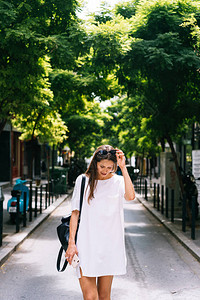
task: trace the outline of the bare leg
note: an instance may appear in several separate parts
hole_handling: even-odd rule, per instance
[[[98,295],[96,281],[96,277],[90,277],[82,276],[82,272],[80,269],[81,274],[81,278],[79,280],[80,285],[83,295],[84,300],[98,300]]]
[[[112,299],[110,298],[112,282],[113,280],[113,276],[100,276],[102,277],[98,277],[97,282],[97,286],[99,298],[99,300],[108,300]]]

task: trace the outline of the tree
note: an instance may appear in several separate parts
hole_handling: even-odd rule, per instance
[[[62,69],[53,70],[50,77],[51,87],[54,93],[55,102],[58,104],[59,110],[69,129],[69,137],[67,142],[71,149],[75,152],[77,156],[81,157],[85,155],[87,157],[91,155],[95,148],[102,141],[102,127],[107,118],[107,113],[103,115],[96,101],[103,101],[111,98],[118,94],[120,90],[118,83],[115,77],[117,57],[120,57],[120,53],[124,50],[121,43],[121,40],[127,41],[127,37],[122,35],[127,29],[126,24],[121,24],[122,18],[118,17],[117,21],[98,24],[94,21],[91,26],[87,26],[86,31],[87,35],[84,39],[85,43],[85,52],[79,56],[72,70]]]
[[[122,16],[126,19],[130,19],[131,18],[135,15],[138,3],[139,3],[139,0],[135,0],[133,1],[127,1],[129,2],[124,1],[120,3],[115,5],[115,14],[118,15],[118,14]]]
[[[68,130],[61,117],[57,110],[57,108],[53,98],[53,94],[50,88],[48,80],[49,74],[47,73],[51,70],[50,65],[47,61],[41,59],[41,63],[45,72],[42,78],[39,79],[38,86],[38,91],[35,95],[33,100],[26,108],[22,113],[17,113],[13,114],[12,124],[22,133],[20,138],[23,140],[33,140],[37,137],[41,143],[47,143],[52,146],[63,142],[67,138],[66,134]]]
[[[30,8],[29,4],[21,3],[21,4],[17,1],[1,1],[0,6],[0,17],[1,21],[0,26],[0,102],[0,118],[1,122],[0,131],[1,132],[7,120],[12,118],[13,113],[16,112],[23,111],[32,100],[37,90],[37,84],[36,82],[41,71],[41,66],[38,61],[44,50],[44,44],[41,38],[34,32],[30,30],[32,20],[30,20],[30,24],[27,24],[25,15],[29,12]]]
[[[111,118],[106,120],[104,128],[104,136],[107,137],[108,142],[115,146],[120,147],[125,152],[127,157],[132,157],[133,154],[139,157],[147,157],[152,158],[159,154],[160,150],[160,146],[158,146],[157,140],[155,135],[153,131],[147,126],[147,119],[143,117],[144,113],[142,103],[139,96],[134,98],[124,96],[116,100],[112,101],[112,105],[107,107],[106,111],[108,112]]]
[[[100,11],[92,14],[94,19],[94,23],[97,25],[100,24],[108,22],[106,21],[111,21],[113,17],[113,14],[112,14],[110,5],[105,1],[103,2],[101,2],[100,9]]]
[[[33,0],[30,4],[16,0],[10,1],[1,1],[0,4],[0,134],[8,119],[13,119],[13,115],[23,115],[33,105],[34,99],[37,99],[36,104],[41,95],[40,88],[40,80],[43,80],[45,69],[41,62],[48,54],[52,67],[67,64],[71,67],[76,58],[77,52],[73,46],[72,48],[69,38],[70,32],[69,26],[73,27],[76,23],[75,14],[78,5],[76,0],[67,1],[54,0],[56,1],[43,1]]]
[[[89,157],[92,155],[96,148],[101,143],[103,136],[103,131],[105,120],[109,118],[108,113],[103,113],[98,102],[90,102],[85,100],[85,107],[80,111],[73,114],[69,113],[65,115],[64,119],[68,127],[69,131],[69,136],[67,142],[71,150],[75,152],[75,157],[82,158]]]
[[[199,9],[196,1],[191,2],[186,0],[172,1],[165,0],[163,1],[157,0],[155,1],[143,1],[141,5],[137,7],[135,18],[130,19],[133,24],[133,29],[131,33],[133,40],[130,50],[123,56],[120,70],[118,74],[120,81],[125,85],[129,95],[136,96],[140,96],[143,104],[145,121],[147,125],[154,133],[158,139],[166,139],[170,146],[175,162],[181,189],[183,193],[183,187],[179,170],[178,161],[172,140],[181,132],[184,123],[190,119],[198,117],[200,109],[200,88],[199,90],[200,78],[199,70],[200,64],[200,59],[195,49],[195,41],[191,34],[192,30],[191,26],[183,27],[182,25],[186,17],[190,15],[195,16],[199,23]]]

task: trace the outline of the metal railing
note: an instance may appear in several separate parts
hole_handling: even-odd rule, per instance
[[[17,199],[16,207],[15,226],[15,233],[20,231],[21,222],[23,225],[21,226],[25,227],[27,226],[27,222],[31,222],[37,218],[38,214],[42,214],[43,210],[47,209],[52,203],[57,200],[59,195],[54,192],[54,183],[52,179],[49,183],[41,184],[37,186],[31,179],[28,183],[29,187],[29,204],[27,208],[27,196],[28,198],[27,192],[23,192],[23,213],[20,213],[19,205],[20,201],[21,191],[15,190],[11,190],[11,195]],[[4,200],[2,187],[0,187],[0,247],[2,246],[3,232],[3,200]]]
[[[138,177],[134,182],[135,191],[144,197],[144,199],[148,201],[151,198],[153,206],[158,212],[159,210],[161,214],[166,216],[166,218],[170,218],[170,222],[174,223],[175,217],[175,194],[174,190],[159,184],[153,183],[153,186],[150,186],[150,182],[147,178],[143,177]],[[181,222],[182,224],[182,231],[186,233],[186,225],[188,220],[191,228],[191,239],[195,240],[196,217],[196,196],[192,196],[192,201],[191,214],[192,215],[188,216],[187,211],[188,210],[187,205],[188,207],[187,201],[185,193],[181,202],[182,204],[181,210],[182,210]],[[150,192],[150,188],[153,192],[152,196]]]

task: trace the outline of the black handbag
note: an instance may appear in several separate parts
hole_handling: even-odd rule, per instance
[[[60,272],[62,272],[66,269],[68,262],[66,259],[61,270],[60,265],[60,264],[63,252],[65,253],[68,247],[69,235],[69,228],[70,224],[71,214],[70,215],[66,217],[62,217],[61,222],[61,224],[57,227],[57,231],[58,237],[60,241],[61,245],[58,255],[57,260],[57,270]],[[77,234],[80,221],[81,211],[82,207],[83,197],[85,185],[85,182],[86,178],[84,174],[82,177],[80,196],[80,210],[78,224],[75,238],[75,242],[76,242]]]

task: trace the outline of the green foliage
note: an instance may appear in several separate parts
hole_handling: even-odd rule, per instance
[[[22,110],[23,112],[24,104],[30,103],[38,89],[37,84],[39,76],[44,72],[40,62],[40,58],[44,53],[44,43],[41,37],[31,29],[33,23],[29,22],[25,22],[22,14],[24,13],[22,5],[17,6],[18,3],[3,1],[0,5],[0,10],[1,20],[7,19],[7,22],[1,22],[0,33],[0,119],[7,119],[12,116],[13,113]],[[29,6],[26,4],[26,10],[29,10]]]
[[[84,38],[83,30],[78,28],[75,14],[78,4],[76,0],[64,1],[57,0],[53,1],[46,1],[34,0],[30,3],[13,0],[11,1],[0,1],[0,109],[1,131],[6,120],[12,119],[14,125],[21,130],[23,139],[28,139],[38,137],[42,141],[56,144],[62,142],[66,135],[67,128],[61,118],[59,111],[60,105],[54,101],[49,78],[49,72],[52,72],[51,67],[56,67],[61,66],[70,68],[74,67],[76,59],[84,47],[77,48],[77,41],[81,38],[80,46]]]
[[[98,12],[93,14],[94,19],[94,23],[97,25],[100,24],[108,22],[106,21],[111,21],[113,17],[113,15],[111,11],[110,5],[105,1],[101,3],[100,7],[100,11]]]
[[[139,0],[135,0],[133,1],[129,1],[127,2],[123,1],[120,3],[115,5],[115,14],[118,15],[118,14],[122,16],[126,19],[128,19],[132,18],[135,14]]]
[[[37,137],[41,143],[43,142],[48,143],[51,145],[61,143],[67,138],[66,134],[67,130],[67,126],[65,124],[62,120],[60,115],[55,108],[55,104],[53,100],[53,94],[50,89],[50,85],[48,81],[48,73],[51,69],[49,64],[47,60],[40,59],[40,63],[46,72],[43,75],[43,77],[39,78],[37,84],[37,93],[35,92],[34,98],[31,103],[24,104],[24,108],[22,112],[20,112],[13,114],[12,121],[13,124],[22,134],[20,138],[23,140],[29,140],[34,139]]]
[[[152,156],[160,152],[160,148],[157,144],[166,137],[172,136],[174,140],[178,139],[183,133],[185,129],[185,124],[189,124],[190,120],[199,119],[200,111],[200,84],[200,78],[199,74],[200,60],[197,50],[199,34],[199,1],[180,0],[180,1],[157,0],[155,1],[140,1],[135,7],[134,13],[129,20],[129,35],[127,39],[129,44],[125,51],[121,51],[116,60],[119,64],[116,70],[117,77],[124,91],[128,93],[128,98],[122,98],[107,109],[112,118],[105,125],[104,136],[113,143],[118,143],[123,150],[130,155],[134,152],[136,155],[143,155]],[[108,27],[109,22],[105,23]],[[121,39],[121,45],[124,43]],[[116,22],[113,18],[112,22]]]
[[[198,24],[199,24],[199,20],[198,20],[199,18],[197,19],[194,14],[189,15],[191,16],[185,18],[183,23],[181,25],[182,27],[187,28],[189,27],[191,31],[191,35],[193,40],[196,41],[195,45],[196,49],[199,49],[200,45],[200,28]]]
[[[135,98],[131,98],[123,97],[112,103],[107,109],[112,118],[106,122],[104,134],[108,133],[108,138],[111,137],[110,142],[118,147],[122,148],[128,157],[130,157],[134,154],[140,156],[144,154],[149,157],[155,156],[160,152],[160,148],[158,145],[158,141],[153,131],[149,128],[147,119],[143,117],[144,113],[143,104],[141,97],[136,96]]]
[[[198,115],[200,111],[200,104],[199,100],[200,92],[199,88],[200,80],[200,75],[198,70],[200,66],[200,58],[194,50],[194,41],[191,34],[191,28],[181,26],[185,17],[191,14],[196,14],[198,17],[197,4],[187,0],[177,1],[169,1],[143,1],[142,5],[138,6],[138,10],[133,21],[134,25],[132,35],[135,39],[132,43],[131,48],[123,58],[123,64],[119,73],[120,81],[125,85],[128,90],[129,95],[143,95],[143,103],[144,111],[143,115],[147,120],[148,127],[153,130],[158,138],[164,137],[168,135],[176,136],[186,120]]]
[[[69,111],[72,113],[80,111],[84,106],[82,98],[83,91],[82,90],[84,86],[84,81],[81,76],[70,70],[54,69],[56,70],[53,70],[50,76],[51,86],[52,91],[54,92],[55,102],[59,110],[63,113]]]
[[[130,38],[128,37],[128,33],[131,27],[128,21],[124,20],[123,18],[118,16],[113,20],[97,25],[91,25],[86,28],[88,37],[88,44],[90,47],[90,51],[86,58],[86,60],[90,66],[92,72],[96,73],[94,74],[100,77],[107,75],[117,68],[120,60],[121,54],[125,52],[129,48],[130,42]]]
[[[80,158],[90,157],[96,148],[101,143],[102,137],[102,130],[104,126],[105,119],[110,117],[106,114],[102,114],[99,103],[85,101],[85,108],[81,112],[74,114],[67,115],[64,119],[68,127],[69,131],[69,136],[67,141],[69,146],[72,151],[74,151],[76,156]]]
[[[36,0],[31,1],[31,5],[25,2],[15,0],[11,1],[1,1],[0,6],[0,68],[0,104],[1,110],[0,118],[7,118],[13,114],[17,110],[23,109],[24,103],[31,102],[37,89],[38,78],[42,77],[45,70],[41,67],[40,60],[48,53],[51,59],[55,64],[56,59],[54,53],[53,46],[57,49],[64,48],[63,52],[67,52],[66,45],[63,38],[58,44],[58,35],[54,35],[58,33],[62,36],[62,30],[66,30],[69,25],[75,23],[72,18],[75,14],[74,10],[77,5],[75,1],[48,1],[48,2]],[[61,41],[64,42],[61,48]]]
[[[36,109],[31,111],[27,118],[23,116],[16,115],[16,119],[12,122],[15,127],[22,133],[19,139],[26,140],[30,140],[36,138],[34,137],[39,137],[39,141],[42,143],[47,143],[51,146],[56,145],[63,143],[63,141],[67,139],[67,135],[68,129],[61,117],[58,113],[51,110],[38,110]]]
[[[95,14],[90,22],[80,25],[76,15],[78,4],[76,0],[63,1],[59,0],[49,1],[34,0],[29,3],[25,1],[0,1],[0,120],[13,119],[14,124],[23,132],[22,138],[29,139],[37,136],[40,140],[57,144],[66,141],[67,126],[69,130],[68,145],[80,157],[89,156],[97,145],[103,141],[122,148],[128,154],[137,153],[152,156],[159,152],[158,142],[168,135],[181,136],[184,125],[200,115],[200,76],[199,39],[200,8],[199,1],[179,0],[138,0],[119,3],[112,12],[107,4],[103,4],[99,13]],[[103,101],[118,96],[120,97],[103,114],[97,101]],[[121,97],[122,92],[129,96]]]

